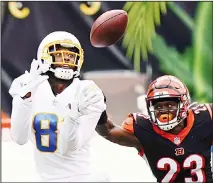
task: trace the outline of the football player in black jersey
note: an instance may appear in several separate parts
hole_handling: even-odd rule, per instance
[[[158,182],[213,182],[213,174],[211,170],[211,146],[213,142],[213,125],[212,114],[213,109],[212,104],[190,104],[190,96],[187,87],[177,77],[166,75],[158,78],[150,84],[147,93],[146,103],[147,103],[148,116],[140,113],[132,113],[123,121],[122,127],[116,126],[107,116],[107,112],[103,113],[96,130],[99,134],[112,142],[122,145],[136,148],[141,156],[146,157],[152,171]]]

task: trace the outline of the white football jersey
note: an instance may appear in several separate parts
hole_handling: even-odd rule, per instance
[[[78,90],[77,94],[81,94],[82,88],[90,86],[94,82],[87,80],[82,81],[77,79],[79,83],[78,87],[76,88],[71,87],[72,84],[66,88],[63,92],[55,96],[52,91],[48,81],[43,82],[37,89],[33,99],[30,120],[30,138],[34,144],[34,157],[37,170],[43,181],[88,181],[106,181],[106,179],[101,175],[102,180],[94,180],[95,174],[91,166],[90,157],[90,142],[95,132],[95,127],[97,124],[101,114],[93,118],[89,117],[82,118],[80,125],[76,125],[75,133],[79,133],[81,137],[81,144],[76,148],[72,148],[72,143],[64,142],[63,138],[69,137],[71,142],[74,137],[70,136],[69,128],[65,130],[61,133],[64,123],[64,117],[71,109],[71,101],[74,94],[74,90]],[[68,143],[68,150],[64,155],[60,151],[61,142]],[[16,129],[13,129],[14,136],[17,134]],[[17,128],[14,124],[13,128]]]

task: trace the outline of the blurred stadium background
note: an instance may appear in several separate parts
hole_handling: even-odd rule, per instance
[[[3,144],[2,149],[3,163],[6,164],[18,161],[12,154],[17,150],[21,154],[26,151],[14,145],[11,141],[8,133],[10,125],[11,104],[12,100],[8,93],[9,88],[13,79],[17,77],[30,68],[31,60],[36,57],[37,48],[42,39],[50,32],[58,30],[63,30],[73,33],[80,41],[85,53],[85,61],[82,70],[82,79],[93,79],[102,89],[106,95],[109,114],[117,124],[121,124],[125,116],[130,112],[144,110],[144,96],[148,84],[154,79],[164,74],[171,74],[181,78],[186,83],[190,90],[193,101],[204,102],[212,102],[212,2],[170,2],[166,3],[162,2],[101,2],[55,2],[1,2],[1,60],[2,66],[1,71],[2,75],[1,80],[1,108],[1,122],[3,129]],[[92,24],[97,17],[103,13],[112,9],[125,9],[129,14],[129,24],[124,38],[111,47],[99,49],[92,47],[89,40],[89,35]],[[2,174],[6,176],[12,170],[10,165]],[[140,36],[142,28],[145,30],[146,35]],[[136,34],[131,31],[133,28],[138,30]],[[141,19],[145,19],[144,23],[141,28]],[[19,161],[28,162],[27,158]],[[13,180],[6,177],[5,180]],[[127,181],[135,180],[127,178]],[[147,17],[142,17],[143,13]],[[134,160],[138,163],[138,158]],[[14,175],[10,173],[10,178]]]

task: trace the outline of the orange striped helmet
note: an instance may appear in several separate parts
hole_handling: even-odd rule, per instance
[[[146,101],[147,105],[147,109],[151,119],[151,122],[158,126],[161,129],[167,131],[172,129],[176,126],[182,121],[186,118],[187,114],[188,107],[190,103],[190,97],[188,89],[185,84],[175,77],[170,75],[165,75],[158,78],[150,84],[147,93]],[[165,101],[168,99],[176,99],[178,102],[178,107],[176,115],[173,119],[168,118],[170,119],[166,123],[162,123],[156,116],[156,112],[154,109],[153,103],[155,100],[155,103],[158,99],[162,99],[160,100],[164,99],[165,97]]]

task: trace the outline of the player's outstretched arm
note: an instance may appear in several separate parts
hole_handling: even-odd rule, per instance
[[[29,139],[30,135],[31,124],[32,110],[32,105],[33,95],[35,92],[37,87],[43,82],[48,79],[48,76],[42,76],[40,75],[40,71],[38,69],[38,64],[39,64],[37,60],[33,60],[31,64],[30,74],[27,70],[24,75],[22,75],[15,79],[14,80],[10,88],[9,92],[10,94],[13,98],[12,104],[11,125],[11,135],[13,140],[17,143],[21,145],[25,144]]]
[[[28,91],[29,84],[24,84],[26,80],[24,82],[23,77],[28,78],[28,74],[25,74],[21,76],[22,78],[18,78],[14,80],[9,91],[9,92],[13,98],[12,104],[11,125],[11,135],[13,140],[17,143],[21,145],[25,144],[28,140],[30,135],[31,124],[32,110],[32,96],[31,91]],[[42,82],[48,78],[42,76],[42,77],[43,78],[39,79],[39,83]],[[30,82],[30,85],[34,83]]]
[[[107,117],[106,110],[102,115],[96,128],[96,130],[98,133],[98,134],[102,136],[106,139],[112,142],[123,146],[134,147],[140,152],[142,148],[141,144],[135,136],[133,130],[133,118],[129,116],[128,118],[124,120],[122,127],[116,125]]]
[[[70,151],[74,151],[81,148],[84,145],[92,138],[95,132],[95,128],[102,113],[106,108],[106,105],[104,101],[104,97],[102,91],[92,82],[90,86],[87,86],[86,90],[84,91],[79,100],[79,105],[76,109],[72,109],[65,118],[64,123],[60,131],[59,144],[60,149],[60,153],[63,155],[67,155]]]
[[[19,96],[15,96],[13,99],[12,105],[11,124],[11,136],[12,138],[17,144],[22,145],[26,143],[29,139],[30,135],[30,120],[32,108],[32,104],[29,102],[24,100]]]

